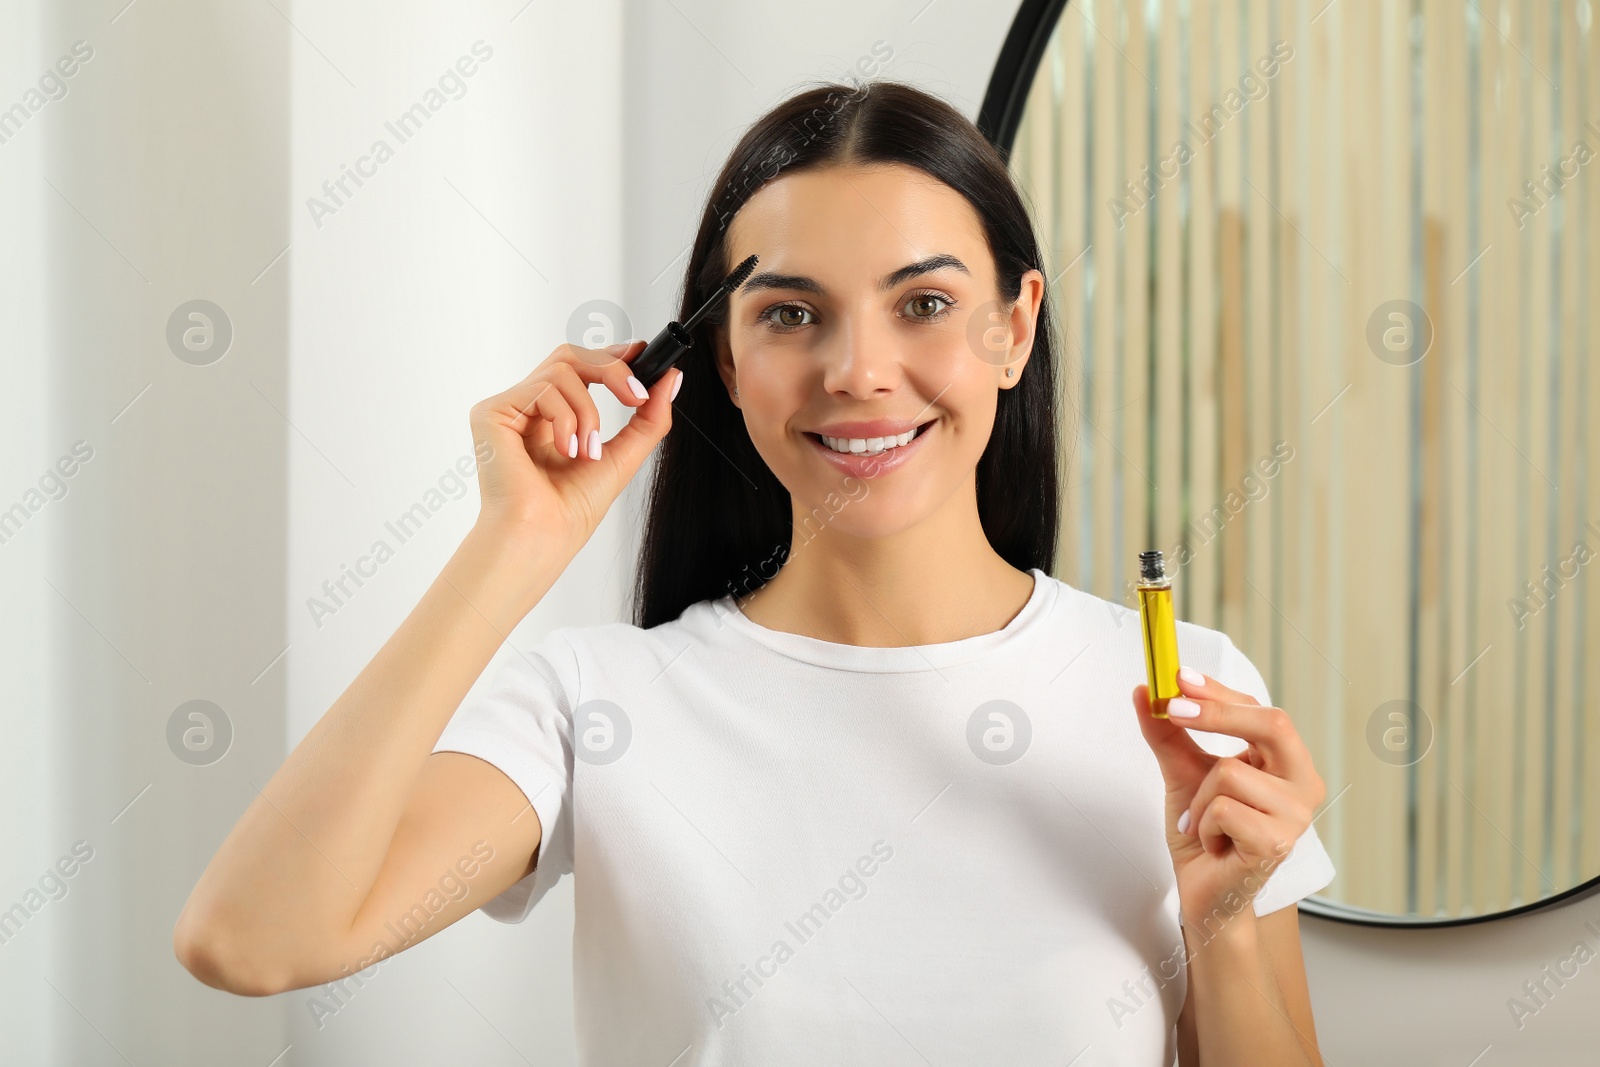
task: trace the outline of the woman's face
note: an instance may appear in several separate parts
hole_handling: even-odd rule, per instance
[[[1013,308],[1000,306],[993,259],[977,214],[963,196],[919,170],[901,165],[827,167],[785,175],[764,186],[737,212],[728,234],[730,264],[759,254],[755,274],[729,301],[726,333],[719,340],[719,368],[730,395],[735,386],[753,444],[792,497],[799,521],[807,512],[854,536],[881,537],[913,526],[948,506],[972,507],[975,467],[990,438],[999,390],[1019,383],[1032,345],[1044,276],[1030,269]]]

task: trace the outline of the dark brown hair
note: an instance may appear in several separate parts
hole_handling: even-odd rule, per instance
[[[832,165],[904,164],[919,169],[965,196],[979,216],[995,263],[1000,300],[1008,306],[1018,298],[1022,273],[1044,268],[1030,216],[999,152],[974,124],[949,104],[909,84],[883,80],[852,85],[829,83],[795,94],[755,121],[730,154],[705,208],[686,271],[678,321],[688,319],[731,271],[725,239],[732,218],[756,191],[782,174]],[[679,363],[690,384],[674,405],[672,427],[656,451],[634,591],[634,624],[646,629],[677,618],[686,606],[730,594],[743,597],[771,579],[788,556],[793,520],[790,496],[755,448],[739,410],[730,401],[715,367],[716,332],[725,322],[717,313],[697,326],[694,345]],[[1048,288],[1039,309],[1031,358],[1018,385],[998,392],[995,424],[976,471],[977,507],[983,529],[995,551],[1015,568],[1053,571],[1059,521],[1059,424],[1056,349]]]

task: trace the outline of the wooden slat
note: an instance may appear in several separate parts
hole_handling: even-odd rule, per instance
[[[1579,841],[1576,877],[1592,877],[1600,868],[1600,655],[1589,654],[1584,657],[1583,682],[1576,713],[1583,728],[1583,743],[1575,747],[1574,760],[1582,780],[1578,807],[1583,822],[1574,828]],[[1587,250],[1580,279],[1582,293],[1594,293],[1595,278],[1600,277],[1600,168],[1592,163],[1584,168],[1580,182],[1582,209],[1573,216],[1581,228],[1574,235]],[[1600,148],[1600,38],[1592,22],[1583,35],[1585,141],[1598,152]],[[1583,425],[1587,441],[1587,483],[1583,491],[1588,525],[1580,534],[1592,551],[1600,555],[1600,432],[1587,417]],[[1600,411],[1600,373],[1593,364],[1600,359],[1600,313],[1587,298],[1583,303],[1583,354],[1587,371],[1585,410],[1590,413]],[[1600,559],[1586,565],[1586,579],[1578,594],[1584,605],[1583,624],[1584,648],[1592,650],[1600,639],[1600,582],[1593,576],[1600,573]]]
[[[1052,78],[1060,80],[1061,96],[1054,133],[1056,172],[1053,180],[1061,203],[1056,239],[1056,260],[1060,274],[1053,282],[1061,311],[1061,366],[1069,465],[1062,489],[1063,530],[1060,546],[1059,572],[1072,584],[1086,588],[1089,578],[1078,570],[1082,547],[1081,520],[1088,505],[1083,426],[1079,409],[1083,401],[1084,341],[1087,278],[1092,248],[1086,252],[1087,230],[1086,212],[1094,209],[1087,192],[1085,154],[1087,90],[1083,61],[1085,25],[1081,17],[1065,17],[1058,24],[1050,56]]]
[[[1244,541],[1227,508],[1227,494],[1232,491],[1245,460],[1244,411],[1244,375],[1246,255],[1242,141],[1236,118],[1227,120],[1211,143],[1217,161],[1218,263],[1221,304],[1217,358],[1218,424],[1218,497],[1213,505],[1222,508],[1220,530],[1214,542],[1221,556],[1215,616],[1207,624],[1238,636],[1243,645]],[[1223,93],[1236,88],[1236,81],[1243,59],[1239,48],[1242,0],[1219,0],[1216,39],[1218,103]]]
[[[1144,177],[1151,158],[1148,141],[1154,92],[1149,61],[1144,10],[1131,4],[1119,24],[1122,29],[1122,182],[1132,182],[1149,202],[1124,220],[1121,287],[1122,337],[1116,368],[1116,410],[1100,428],[1116,441],[1121,492],[1118,543],[1113,546],[1112,562],[1119,594],[1126,589],[1139,552],[1155,546],[1149,545],[1148,520],[1153,475],[1148,436],[1152,391],[1148,373],[1151,337],[1150,262],[1149,239],[1163,205],[1159,198],[1150,198]]]
[[[1220,569],[1217,546],[1206,529],[1205,517],[1218,501],[1216,446],[1218,431],[1218,400],[1216,392],[1217,204],[1216,198],[1217,148],[1205,135],[1202,116],[1215,100],[1215,51],[1214,30],[1219,0],[1193,0],[1189,22],[1189,123],[1184,135],[1195,155],[1186,172],[1190,193],[1188,341],[1189,349],[1189,436],[1186,443],[1190,508],[1184,530],[1191,559],[1183,573],[1180,606],[1182,617],[1210,626],[1215,626],[1215,590]]]
[[[1418,571],[1417,701],[1433,724],[1432,750],[1416,767],[1419,836],[1417,842],[1418,910],[1424,914],[1442,913],[1445,902],[1440,868],[1445,862],[1441,833],[1447,808],[1439,793],[1447,779],[1444,765],[1449,753],[1449,716],[1440,675],[1446,668],[1444,603],[1447,594],[1442,572],[1448,563],[1443,510],[1449,506],[1443,389],[1446,369],[1451,366],[1456,345],[1444,307],[1446,241],[1441,166],[1453,117],[1441,106],[1440,91],[1443,87],[1443,28],[1436,4],[1425,6],[1420,55],[1407,66],[1421,62],[1420,87],[1423,122],[1412,134],[1421,140],[1420,208],[1422,271],[1422,305],[1431,321],[1435,337],[1431,351],[1417,364],[1420,410],[1417,447],[1422,486],[1417,534],[1418,554],[1409,564]]]
[[[1101,34],[1114,33],[1119,10],[1117,0],[1091,0],[1079,11],[1092,13],[1094,56],[1094,104],[1097,148],[1093,162],[1095,202],[1102,206],[1093,213],[1095,268],[1093,366],[1085,408],[1085,439],[1092,444],[1092,513],[1091,588],[1100,595],[1120,600],[1123,575],[1119,549],[1113,542],[1115,496],[1114,483],[1120,462],[1116,451],[1114,373],[1126,356],[1121,336],[1120,278],[1122,273],[1123,241],[1112,215],[1103,205],[1122,187],[1122,162],[1117,147],[1123,135],[1120,107],[1123,62]]]
[[[1364,846],[1359,837],[1346,846],[1347,808],[1340,793],[1353,784],[1350,768],[1370,768],[1363,749],[1347,752],[1347,718],[1345,681],[1328,661],[1339,662],[1343,553],[1336,550],[1342,539],[1337,447],[1342,405],[1349,403],[1344,370],[1344,311],[1350,298],[1345,283],[1317,258],[1307,258],[1305,269],[1308,409],[1305,423],[1290,443],[1295,451],[1286,473],[1289,484],[1304,486],[1309,508],[1307,575],[1315,584],[1312,596],[1317,607],[1308,620],[1301,649],[1303,673],[1323,720],[1319,730],[1306,733],[1331,797],[1340,797],[1319,817],[1318,830],[1339,874],[1328,892],[1337,899],[1349,892],[1348,881]],[[1342,187],[1336,162],[1341,155],[1344,66],[1337,61],[1340,23],[1329,11],[1314,26],[1308,23],[1292,45],[1297,51],[1288,76],[1304,80],[1308,239],[1313,247],[1342,260]]]
[[[1263,484],[1254,464],[1270,451],[1277,415],[1273,386],[1282,352],[1275,337],[1277,248],[1280,234],[1286,228],[1281,197],[1272,168],[1273,146],[1271,113],[1276,104],[1270,85],[1261,78],[1255,64],[1271,48],[1268,34],[1269,0],[1244,0],[1245,47],[1231,84],[1238,87],[1248,75],[1260,98],[1250,98],[1232,124],[1237,125],[1248,184],[1240,191],[1246,222],[1246,331],[1243,366],[1245,391],[1242,410],[1243,454],[1240,464],[1223,472],[1228,484],[1239,487],[1246,502],[1233,524],[1244,548],[1244,584],[1240,589],[1241,624],[1237,641],[1266,672],[1273,663],[1281,609],[1274,580],[1276,555],[1273,524],[1279,501],[1271,496],[1260,497]]]
[[[1149,383],[1155,395],[1155,452],[1150,461],[1150,476],[1156,485],[1155,540],[1149,547],[1170,551],[1179,539],[1182,503],[1183,409],[1182,342],[1184,303],[1183,285],[1181,195],[1185,176],[1173,154],[1179,137],[1180,90],[1178,4],[1161,4],[1157,48],[1160,66],[1154,77],[1158,91],[1156,95],[1155,163],[1161,187],[1157,225],[1156,294],[1154,311],[1156,356],[1154,380]]]
[[[1466,283],[1460,274],[1477,250],[1469,245],[1467,230],[1467,148],[1468,100],[1465,8],[1448,0],[1429,0],[1427,9],[1430,62],[1428,129],[1434,132],[1427,156],[1430,182],[1438,183],[1438,223],[1446,229],[1438,283],[1441,293],[1433,312],[1440,331],[1428,359],[1437,361],[1440,374],[1429,382],[1444,417],[1441,488],[1443,523],[1440,532],[1440,651],[1432,681],[1437,750],[1429,788],[1435,798],[1438,842],[1433,901],[1443,914],[1458,915],[1463,905],[1464,827],[1469,811],[1455,783],[1463,781],[1465,752],[1463,742],[1464,689],[1453,682],[1477,650],[1470,647],[1463,608],[1470,591],[1471,563],[1466,553],[1472,517],[1467,512],[1469,470],[1466,461],[1466,425],[1471,413],[1456,386],[1466,381],[1467,319]]]

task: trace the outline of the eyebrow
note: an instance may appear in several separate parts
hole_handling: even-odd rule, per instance
[[[880,290],[889,290],[911,279],[946,268],[954,269],[970,276],[970,272],[961,260],[952,255],[940,253],[930,256],[892,271],[881,279],[878,286]],[[820,283],[808,276],[780,274],[773,272],[760,272],[755,274],[740,288],[739,292],[751,292],[768,289],[781,289],[803,291],[825,296],[826,291]]]

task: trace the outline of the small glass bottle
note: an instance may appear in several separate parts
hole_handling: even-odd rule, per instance
[[[1151,716],[1157,718],[1168,718],[1167,703],[1171,698],[1181,695],[1176,678],[1179,662],[1170,577],[1166,573],[1162,551],[1156,550],[1139,553],[1140,575],[1137,584],[1147,675],[1148,700]]]

